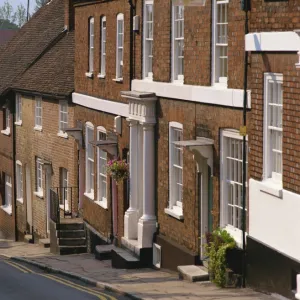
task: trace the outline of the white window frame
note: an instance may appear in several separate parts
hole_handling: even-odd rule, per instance
[[[42,97],[37,97],[36,95],[35,100],[35,125],[34,129],[37,130],[41,131],[42,129]]]
[[[183,219],[183,147],[177,146],[174,145],[174,131],[181,131],[181,140],[183,137],[183,124],[176,122],[170,122],[169,125],[169,206],[165,209],[165,213],[166,213],[178,219]],[[182,165],[175,165],[174,161],[175,157],[175,146],[181,153],[181,158],[180,158]],[[177,180],[177,183],[175,179],[176,174],[174,168],[181,170],[181,180]],[[178,198],[179,193],[175,192],[177,186],[181,184],[181,199]]]
[[[86,74],[87,77],[91,77],[93,76],[94,68],[94,57],[95,39],[95,26],[94,17],[90,17],[88,21],[88,62],[88,71]]]
[[[97,202],[95,202],[104,208],[107,209],[108,205],[107,200],[107,178],[106,169],[107,157],[107,153],[98,147],[97,148]],[[104,134],[105,136],[105,141],[107,138],[107,132],[105,128],[101,126],[100,126],[98,127],[97,128],[97,140],[104,140]],[[104,187],[105,192],[104,193],[102,189],[103,185],[105,185],[105,189]]]
[[[153,80],[153,42],[154,20],[154,1],[152,0],[145,0],[144,3],[144,18],[143,39],[143,75],[144,79]],[[152,20],[148,19],[147,8],[148,6],[152,6]]]
[[[117,28],[116,33],[117,31],[116,42],[116,80],[118,81],[122,81],[123,79],[123,70],[124,62],[123,64],[124,54],[124,14],[120,13],[117,16],[117,22],[116,24]],[[122,22],[122,32],[119,32],[119,23]],[[122,45],[120,44],[120,40],[122,41]],[[121,39],[119,39],[119,36],[121,36]]]
[[[43,163],[41,158],[36,157],[36,190],[34,194],[39,197],[42,198],[43,198]]]
[[[220,193],[221,202],[220,225],[230,233],[240,248],[242,245],[242,195],[243,173],[243,138],[236,129],[225,129],[221,131],[220,164],[221,194]],[[232,192],[232,203],[229,203],[229,185]],[[232,210],[232,218],[230,223],[229,216],[229,206]],[[235,217],[238,212],[240,213],[240,225]],[[229,170],[229,163],[234,166],[233,171]],[[248,170],[248,153],[245,159],[247,159],[246,167]],[[233,203],[235,199],[239,199],[238,203]],[[234,142],[235,144],[228,145],[228,142]],[[246,137],[247,143],[248,141],[248,137]],[[247,182],[246,187],[247,189]]]
[[[212,34],[212,45],[213,43],[212,52],[212,85],[218,87],[227,88],[228,71],[228,6],[229,0],[213,0],[213,11]],[[226,63],[226,68],[227,72],[226,76],[221,76],[219,75],[221,71],[219,59],[217,58],[221,56],[220,52],[222,48],[226,50],[227,55],[222,57],[227,58]],[[218,9],[221,5],[225,5],[227,14],[226,13],[227,20],[223,20],[226,21],[222,23],[218,23],[217,14],[218,16]],[[224,34],[222,41],[218,41],[218,27],[221,27],[223,24]]]
[[[65,138],[68,137],[67,133],[63,130],[68,127],[68,101],[66,100],[60,100],[59,103],[59,130],[58,135]]]
[[[60,209],[64,209],[67,211],[69,211],[69,201],[68,184],[69,174],[68,170],[65,168],[60,168],[60,177],[61,195]],[[65,201],[65,206],[64,204]]]
[[[20,94],[16,94],[16,120],[15,124],[21,126],[22,124],[22,98]]]
[[[263,172],[263,179],[275,185],[279,188],[282,188],[282,174],[283,168],[282,159],[282,150],[283,128],[282,124],[283,110],[283,75],[276,73],[265,73],[264,76],[264,135],[263,139],[264,143]],[[281,85],[280,96],[275,101],[271,103],[269,85],[274,83]],[[281,117],[281,126],[275,126],[271,124],[272,120],[271,115],[271,107],[274,107],[273,110],[281,108],[281,115],[278,115],[278,110],[276,118]],[[272,133],[270,132],[278,133],[279,139],[277,135],[277,147],[282,149],[271,149],[272,137]],[[277,163],[277,167],[281,172],[274,171],[274,161],[273,163],[274,154],[280,156],[279,161],[280,166],[278,167],[278,161]],[[275,103],[276,101],[282,103]]]
[[[174,5],[173,3],[172,8],[172,81],[175,83],[183,84],[184,82],[184,9],[185,9],[183,5]],[[182,22],[183,26],[182,27],[182,35],[178,36],[176,36],[176,23],[180,23],[178,22]],[[183,19],[176,19],[176,8],[180,6],[183,10]],[[181,42],[183,42],[183,55],[179,55],[178,51],[179,51]],[[182,74],[180,74],[179,69],[179,62],[181,58],[182,60]]]
[[[95,153],[94,150],[94,146],[89,143],[94,140],[94,126],[92,123],[88,122],[86,124],[85,148],[86,146],[86,177],[85,194],[89,199],[94,200],[94,182],[95,176],[94,171],[95,173],[94,160]],[[93,131],[91,136],[89,136],[89,130]],[[89,151],[90,149],[91,154],[89,158]]]
[[[10,215],[12,215],[12,181],[12,177],[6,174],[5,175],[5,190],[4,205],[1,206],[1,210],[2,209],[7,213]]]
[[[19,160],[17,161],[16,162],[16,171],[17,189],[17,201],[20,201],[18,202],[23,203],[23,173],[22,164]]]
[[[101,53],[100,70],[100,74],[97,76],[100,78],[105,78],[106,74],[106,43],[107,29],[107,25],[106,16],[102,16],[101,19],[101,45],[100,43],[101,51],[100,49]]]

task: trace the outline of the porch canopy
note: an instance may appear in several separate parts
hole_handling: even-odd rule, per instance
[[[214,140],[208,138],[202,137],[196,137],[196,139],[194,140],[178,141],[173,143],[177,146],[184,147],[191,151],[195,156],[195,159],[198,164],[200,161],[199,156],[199,154],[202,158],[207,159],[207,164],[210,166],[212,174],[213,172],[213,150]]]

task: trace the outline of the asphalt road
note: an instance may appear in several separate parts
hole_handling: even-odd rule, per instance
[[[127,300],[128,298],[120,295],[105,291],[104,290],[80,283],[81,282],[54,274],[46,273],[36,268],[9,260],[0,258],[0,300],[61,300],[94,300],[98,299],[105,300]]]

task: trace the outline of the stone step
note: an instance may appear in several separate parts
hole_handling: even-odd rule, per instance
[[[133,269],[140,268],[141,266],[140,260],[127,251],[121,248],[115,248],[111,250],[112,260],[112,267],[119,269]]]
[[[45,248],[50,248],[50,239],[49,238],[47,239],[40,239],[39,241],[39,245]]]
[[[66,231],[75,230],[84,230],[84,224],[81,222],[76,222],[72,223],[64,223],[56,224],[56,229],[61,231],[62,230],[68,230]]]
[[[99,260],[110,260],[112,257],[112,250],[116,248],[117,247],[111,244],[109,245],[97,245],[95,248],[95,258]]]
[[[33,243],[33,236],[30,234],[28,234],[24,236],[24,242],[29,243]]]
[[[179,278],[185,280],[193,282],[201,281],[205,281],[209,280],[209,276],[208,271],[205,267],[192,265],[188,265],[184,266],[179,266],[177,267],[179,274]]]
[[[85,231],[83,230],[60,230],[57,232],[57,236],[59,236],[59,238],[81,238],[85,237]]]
[[[59,245],[62,246],[82,246],[86,245],[86,241],[85,237],[81,238],[59,238]]]
[[[59,246],[59,249],[60,255],[79,254],[88,252],[87,251],[87,246]]]

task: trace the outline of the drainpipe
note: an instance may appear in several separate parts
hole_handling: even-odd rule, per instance
[[[14,193],[13,202],[14,209],[15,225],[14,223],[15,231],[15,240],[17,241],[18,236],[17,229],[17,204],[16,200],[17,196],[17,192],[16,183],[17,185],[16,178],[16,134],[15,115],[15,106],[16,108],[15,104],[12,110],[13,114],[12,115],[12,130],[13,148],[13,195]],[[15,102],[15,98],[14,96],[14,100]]]
[[[134,48],[133,50],[134,45],[134,41],[133,22],[133,16],[135,15],[135,11],[136,7],[133,3],[133,0],[128,0],[128,2],[130,6],[130,73],[129,77],[130,83],[129,82],[130,87],[130,91],[131,91],[132,85],[133,76],[134,72],[133,68]]]
[[[243,113],[243,125],[244,129],[243,140],[243,160],[242,164],[243,174],[243,192],[242,197],[243,201],[242,220],[242,225],[243,245],[242,243],[243,249],[242,275],[242,285],[245,289],[246,285],[246,185],[247,175],[246,170],[247,172],[246,166],[247,152],[246,154],[247,148],[247,144],[246,139],[247,129],[246,125],[247,121],[247,103],[248,97],[247,93],[248,75],[248,53],[249,52],[245,51],[244,64],[244,90]],[[250,0],[245,0],[244,4],[245,18],[245,36],[249,33],[248,26],[248,12],[250,9]]]

